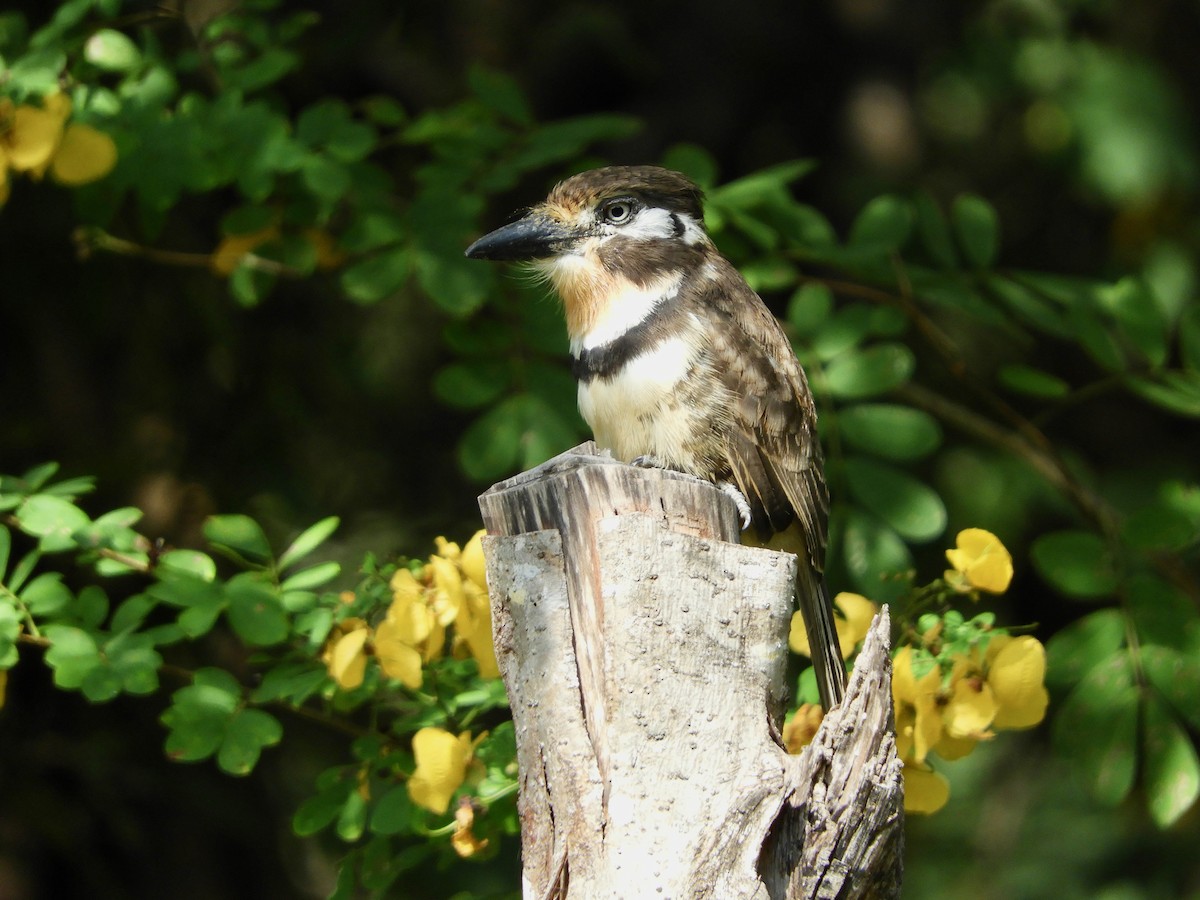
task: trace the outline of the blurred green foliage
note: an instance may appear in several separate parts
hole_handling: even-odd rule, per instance
[[[582,438],[558,312],[542,289],[462,257],[466,243],[564,174],[629,153],[687,172],[706,188],[709,231],[786,322],[818,397],[833,500],[830,581],[881,602],[900,597],[959,527],[985,526],[1012,547],[1019,571],[1005,618],[1035,623],[1049,650],[1053,755],[1037,739],[965,765],[948,812],[910,829],[910,881],[919,896],[1178,897],[1200,888],[1192,855],[1200,790],[1200,593],[1195,570],[1200,508],[1195,422],[1200,415],[1196,102],[1179,88],[1191,71],[1164,34],[1200,32],[1194,10],[1100,3],[995,1],[962,11],[903,91],[863,79],[844,105],[850,148],[772,144],[730,111],[721,136],[683,129],[666,103],[659,118],[555,106],[568,81],[533,77],[553,54],[447,51],[444,62],[413,34],[432,71],[457,66],[452,85],[409,98],[356,85],[335,93],[309,72],[329,22],[272,0],[163,6],[117,0],[67,0],[51,10],[0,12],[0,97],[35,106],[54,90],[70,95],[74,117],[113,136],[120,158],[110,177],[71,192],[22,180],[3,209],[6,329],[33,334],[38,353],[9,349],[4,392],[13,409],[0,496],[0,670],[41,655],[55,687],[113,707],[182,680],[161,715],[168,755],[241,775],[288,749],[287,713],[347,723],[353,735],[300,764],[302,785],[275,796],[275,811],[305,837],[330,829],[354,851],[340,883],[324,867],[297,891],[370,889],[411,897],[515,890],[503,728],[480,751],[497,797],[488,858],[449,869],[446,822],[431,822],[394,786],[413,764],[400,740],[429,723],[502,722],[501,700],[466,660],[443,660],[431,695],[411,695],[377,679],[356,693],[335,691],[318,656],[336,620],[383,610],[397,547],[422,547],[447,524],[468,529],[471,488],[541,462]],[[80,501],[92,479],[55,480],[48,457],[66,458],[69,472],[102,472],[108,514]],[[87,260],[74,267],[39,264],[35,237],[49,234]],[[10,678],[6,733],[22,729],[11,713],[36,675],[23,663]],[[832,5],[847,31],[875,35],[871,10]],[[992,822],[1008,826],[1005,846],[964,834]],[[618,27],[590,29],[602,49],[623,48]],[[564,49],[582,39],[567,19],[551,21]],[[728,151],[742,140],[767,150],[743,160]],[[30,869],[31,896],[49,879]],[[255,514],[211,516],[227,504]],[[25,390],[34,375],[58,389]]]

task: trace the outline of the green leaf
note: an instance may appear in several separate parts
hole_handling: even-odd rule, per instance
[[[21,600],[33,615],[38,618],[55,616],[63,612],[71,603],[73,598],[69,589],[61,582],[62,574],[57,572],[46,572],[33,579],[19,594]]]
[[[860,345],[872,332],[872,308],[863,303],[853,303],[839,309],[824,321],[813,336],[810,345],[812,350],[821,360],[830,360]]]
[[[847,443],[857,448],[888,459],[905,461],[925,457],[940,445],[942,436],[940,427],[935,419],[923,411],[895,404],[865,403],[844,408],[838,415],[837,425]]]
[[[1137,762],[1137,725],[1139,696],[1126,653],[1120,653],[1090,670],[1063,704],[1054,722],[1055,743],[1098,801],[1114,807],[1128,795],[1133,785]]]
[[[290,575],[281,585],[281,590],[287,592],[308,590],[322,586],[337,577],[341,571],[340,563],[330,561],[310,567]]]
[[[263,749],[278,744],[282,736],[282,727],[277,719],[264,711],[255,709],[240,709],[226,725],[224,737],[217,755],[218,766],[224,771],[233,775],[249,774],[257,763]]]
[[[0,584],[4,583],[4,578],[6,574],[11,550],[11,534],[7,527],[0,523]]]
[[[384,793],[375,804],[371,814],[369,828],[372,833],[383,835],[394,835],[410,830],[413,816],[416,810],[405,786],[397,785]]]
[[[755,207],[782,197],[790,197],[787,186],[815,169],[816,161],[803,159],[786,162],[764,169],[718,187],[709,192],[710,203],[719,207],[743,209]]]
[[[122,685],[122,681],[118,673],[102,660],[101,663],[87,672],[80,686],[81,692],[90,703],[105,703],[120,695]]]
[[[1163,703],[1151,695],[1146,698],[1144,715],[1143,750],[1145,757],[1145,785],[1150,813],[1159,828],[1168,828],[1193,806],[1200,795],[1200,761],[1190,737]]]
[[[1070,385],[1063,379],[1035,368],[1019,364],[1011,364],[1001,367],[997,374],[999,382],[1012,391],[1034,397],[1053,400],[1065,398],[1070,394]]]
[[[133,70],[141,61],[141,53],[136,44],[126,35],[113,29],[103,28],[93,33],[84,44],[84,58],[97,67],[107,71],[122,72]]]
[[[917,232],[932,261],[937,265],[946,269],[953,269],[958,265],[958,259],[950,229],[946,219],[936,202],[929,193],[922,191],[913,199],[916,215]]]
[[[951,214],[955,235],[968,261],[976,268],[988,268],[994,264],[999,250],[999,219],[993,207],[985,200],[977,195],[967,194],[956,198],[951,207]]]
[[[184,574],[206,582],[211,582],[215,580],[217,572],[216,563],[210,556],[199,551],[182,549],[174,549],[165,552],[158,557],[156,567],[160,573],[171,574]]]
[[[482,481],[516,472],[520,452],[523,429],[523,403],[516,397],[509,397],[474,422],[467,430],[459,444],[459,459],[463,469],[469,477]]]
[[[524,94],[514,79],[507,75],[478,65],[473,65],[468,72],[468,82],[473,92],[485,106],[516,125],[527,126],[533,123],[533,116]]]
[[[1091,599],[1111,596],[1116,589],[1116,578],[1111,557],[1102,539],[1094,533],[1074,530],[1065,530],[1042,535],[1033,542],[1030,551],[1032,563],[1045,581],[1070,598]]]
[[[1125,355],[1111,328],[1095,307],[1094,301],[1089,297],[1080,297],[1068,309],[1068,323],[1073,330],[1075,338],[1098,364],[1110,372],[1120,372],[1125,370],[1127,366]]]
[[[36,547],[23,556],[14,566],[8,581],[8,588],[15,593],[20,591],[41,557],[40,551]]]
[[[858,215],[851,227],[848,242],[852,248],[885,251],[895,251],[907,240],[914,224],[914,213],[912,205],[908,201],[894,195],[882,195],[871,200]]]
[[[1085,616],[1055,634],[1046,644],[1047,661],[1046,680],[1049,686],[1063,689],[1074,686],[1089,671],[1103,661],[1114,656],[1125,640],[1125,617],[1118,609],[1104,609]]]
[[[1186,369],[1195,372],[1200,372],[1200,305],[1191,305],[1182,312],[1178,321],[1178,339],[1181,358]]]
[[[140,627],[157,604],[148,594],[140,593],[129,597],[118,605],[110,623],[110,629],[113,634],[134,630]]]
[[[1191,516],[1163,501],[1155,501],[1131,514],[1123,524],[1121,532],[1123,540],[1132,548],[1144,551],[1178,552],[1195,543],[1200,537],[1199,525]]]
[[[340,278],[342,289],[350,299],[360,303],[372,303],[396,293],[408,279],[413,269],[413,252],[407,245],[385,251],[349,266],[342,273]]]
[[[449,364],[436,373],[433,384],[434,391],[443,402],[460,409],[474,409],[487,406],[508,390],[511,380],[511,367],[506,360],[475,359]]]
[[[226,614],[232,628],[244,641],[253,646],[266,646],[278,643],[286,639],[290,631],[290,621],[273,589],[260,581],[252,574],[244,573],[230,580],[226,585],[224,591],[228,604]]]
[[[1200,729],[1200,659],[1192,652],[1182,652],[1174,648],[1144,643],[1140,649],[1142,667],[1150,682],[1174,708],[1181,715],[1196,729]]]
[[[1096,289],[1095,294],[1099,306],[1112,318],[1123,335],[1153,367],[1163,366],[1167,356],[1167,340],[1168,324],[1166,318],[1154,297],[1139,278],[1125,277],[1111,285],[1102,285]]]
[[[62,689],[77,689],[81,687],[90,672],[101,665],[100,651],[94,638],[82,629],[66,625],[50,625],[43,628],[43,636],[52,643],[45,653],[45,662],[54,672],[54,683]]]
[[[663,167],[683,173],[703,188],[707,189],[715,184],[718,172],[717,163],[709,151],[695,144],[687,143],[679,143],[671,146],[664,155],[661,163]]]
[[[172,697],[172,704],[160,718],[169,730],[165,748],[168,756],[178,761],[197,761],[207,758],[217,752],[224,740],[227,726],[243,700],[241,687],[229,673],[219,669],[208,668],[198,670],[194,675],[194,683],[175,692]]]
[[[915,368],[915,359],[911,351],[905,345],[894,343],[883,343],[861,350],[848,351],[834,359],[825,370],[824,385],[835,398],[850,400],[863,399],[885,393],[905,383],[911,376]]]
[[[787,320],[798,335],[808,335],[820,328],[830,315],[833,308],[833,292],[826,286],[812,281],[800,285],[790,298],[787,309]]]
[[[15,665],[19,657],[16,644],[22,629],[21,615],[15,607],[7,603],[0,603],[0,670],[6,670]]]
[[[1142,398],[1173,414],[1193,418],[1200,418],[1200,372],[1188,370],[1166,370],[1147,377],[1133,376],[1127,378],[1124,383]]]
[[[279,556],[278,564],[280,569],[285,569],[314,551],[330,537],[340,524],[340,519],[334,515],[325,518],[310,526],[294,539],[287,549]]]
[[[1156,575],[1148,573],[1136,573],[1128,579],[1124,591],[1136,630],[1142,640],[1183,650],[1200,647],[1200,620],[1196,616],[1195,606],[1187,595],[1170,583]]]
[[[72,605],[71,612],[74,619],[86,629],[98,629],[107,617],[109,609],[109,600],[103,589],[97,585],[86,585],[76,596]]]
[[[984,281],[993,296],[1019,320],[1047,334],[1064,339],[1073,339],[1073,331],[1063,314],[1049,301],[1027,286],[1012,278],[989,275]]]
[[[39,538],[39,547],[42,552],[57,552],[75,547],[73,534],[90,523],[89,517],[80,509],[68,500],[47,494],[34,494],[26,499],[17,510],[16,516],[21,529],[26,533]]]
[[[329,676],[323,664],[313,662],[282,663],[266,671],[260,685],[252,692],[252,700],[259,704],[282,700],[298,705],[305,701],[327,682]]]
[[[158,671],[163,663],[162,657],[154,648],[154,640],[151,635],[143,633],[116,636],[105,645],[105,654],[112,671],[119,677],[122,690],[135,695],[147,695],[156,692],[159,686]]]
[[[910,572],[913,568],[913,558],[906,544],[894,530],[874,517],[853,508],[848,514],[840,543],[846,568],[857,590],[874,600],[890,601],[906,591],[907,585],[895,575]]]
[[[336,829],[337,834],[343,841],[350,842],[357,841],[362,835],[365,829],[367,810],[367,801],[358,791],[354,791],[349,794],[337,820]]]
[[[941,499],[933,489],[898,468],[863,457],[851,456],[844,461],[845,477],[852,496],[865,508],[871,511],[903,537],[915,543],[933,540],[944,532],[947,519],[946,509]]]
[[[293,818],[292,825],[293,830],[299,837],[305,837],[320,831],[339,817],[345,807],[350,794],[354,792],[355,784],[351,778],[344,778],[340,781],[311,797],[302,803]]]
[[[266,536],[257,522],[245,515],[233,514],[211,516],[204,522],[203,531],[205,538],[217,548],[232,552],[235,556],[254,562],[263,562],[270,558],[271,552]]]

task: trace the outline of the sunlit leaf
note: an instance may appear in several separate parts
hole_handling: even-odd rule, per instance
[[[1145,784],[1149,809],[1153,819],[1160,828],[1169,827],[1194,805],[1200,794],[1200,764],[1194,744],[1186,731],[1175,719],[1168,708],[1153,695],[1146,698],[1143,716],[1143,750],[1145,757]]]

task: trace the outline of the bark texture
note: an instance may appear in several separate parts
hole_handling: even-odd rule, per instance
[[[779,744],[796,557],[738,545],[739,522],[731,499],[709,484],[680,473],[628,467],[585,445],[492,488],[479,499],[489,536],[485,541],[497,655],[510,697],[518,744],[525,898],[714,898],[898,897],[903,824],[900,767],[893,750],[887,611],[877,619],[849,686],[846,701],[827,716],[812,746],[790,757]]]

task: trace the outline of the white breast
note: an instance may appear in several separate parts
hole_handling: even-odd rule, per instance
[[[614,377],[593,379],[579,384],[578,401],[580,412],[592,429],[598,444],[611,450],[617,458],[627,462],[641,455],[664,456],[664,448],[677,448],[686,440],[690,412],[676,401],[676,385],[686,377],[694,362],[695,348],[686,337],[665,339],[631,360]]]

